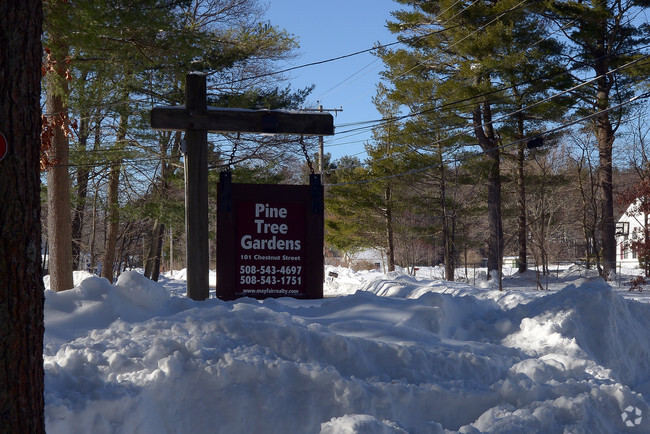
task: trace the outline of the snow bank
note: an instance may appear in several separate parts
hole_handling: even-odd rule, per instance
[[[342,270],[327,286],[341,296],[313,301],[282,299],[195,302],[179,296],[178,276],[156,284],[133,272],[123,274],[115,285],[96,277],[87,277],[73,290],[60,293],[46,292],[45,381],[47,433],[91,432],[96,433],[223,432],[232,433],[305,433],[496,432],[622,432],[629,428],[621,416],[630,405],[643,413],[636,432],[649,431],[650,305],[626,299],[602,281],[570,284],[560,291],[535,291],[522,287],[507,293],[399,274],[359,274]]]

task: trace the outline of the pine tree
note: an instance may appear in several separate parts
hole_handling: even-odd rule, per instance
[[[355,253],[367,247],[375,247],[372,241],[364,237],[363,219],[358,218],[361,213],[357,207],[361,202],[358,196],[361,191],[357,183],[365,178],[365,170],[357,157],[342,157],[336,164],[337,168],[335,172],[328,176],[328,184],[334,184],[326,189],[325,204],[326,215],[325,226],[326,230],[325,235],[326,244],[333,247],[342,253],[343,257],[349,257]]]
[[[373,140],[365,145],[367,158],[361,166],[358,160],[344,159],[338,163],[335,178],[337,184],[329,189],[326,202],[328,212],[326,240],[345,253],[350,253],[361,248],[380,248],[386,255],[388,271],[394,271],[398,261],[398,245],[401,238],[407,238],[409,229],[399,223],[415,210],[409,203],[409,189],[414,177],[408,174],[427,164],[429,161],[409,152],[409,147],[402,142],[402,126],[397,120],[397,105],[386,98],[387,89],[380,86],[373,102],[385,120],[373,132]]]
[[[154,0],[120,1],[109,4],[98,0],[79,2],[53,0],[46,3],[46,43],[58,68],[51,74],[58,82],[48,89],[47,96],[61,95],[61,104],[49,111],[64,114],[61,131],[67,132],[71,129],[65,124],[74,114],[80,118],[79,145],[75,147],[74,163],[80,165],[76,175],[78,198],[74,227],[75,257],[79,253],[85,186],[90,173],[82,168],[99,161],[90,155],[104,155],[104,167],[111,167],[111,217],[106,259],[112,262],[119,221],[117,192],[126,175],[122,161],[129,153],[151,158],[152,153],[161,157],[161,176],[152,175],[153,182],[159,182],[161,191],[165,191],[175,175],[180,141],[166,133],[151,134],[146,114],[153,104],[183,104],[185,74],[193,70],[210,72],[213,84],[233,81],[233,70],[241,66],[258,68],[281,57],[294,46],[292,38],[285,32],[266,24],[260,24],[257,0]],[[48,193],[58,198],[47,202],[58,207],[51,213],[50,234],[70,232],[69,180],[66,142],[61,141],[54,168],[61,174],[59,182],[53,180],[49,183]],[[62,266],[53,271],[52,280],[54,289],[66,289],[72,286],[72,254],[68,251],[71,235],[56,238],[62,241],[52,246],[52,258]],[[91,117],[99,120],[94,126],[104,128],[111,122],[120,125],[118,138],[109,132],[97,132],[105,142],[117,144],[110,151],[95,149],[93,154],[84,152]],[[159,210],[152,218],[156,229],[152,234],[153,239],[159,239],[163,225],[155,225],[163,212]],[[260,80],[240,83],[241,88],[260,85]],[[103,271],[110,274],[113,264],[104,264]],[[148,143],[157,139],[157,151]],[[139,143],[136,151],[131,143]],[[138,141],[147,142],[143,147]]]
[[[395,86],[403,104],[415,115],[430,114],[440,116],[448,128],[437,132],[453,138],[467,147],[478,146],[486,162],[487,197],[489,229],[488,244],[488,271],[500,270],[504,246],[501,204],[501,160],[506,140],[523,139],[534,125],[535,110],[523,110],[527,103],[556,85],[545,77],[552,75],[552,68],[544,66],[557,47],[545,40],[544,28],[529,10],[516,1],[483,1],[466,4],[447,0],[437,1],[396,0],[411,8],[392,13],[397,21],[389,22],[389,29],[398,34],[409,48],[380,54],[388,67],[385,77]]]
[[[597,78],[582,94],[583,114],[596,114],[592,124],[598,144],[600,164],[598,169],[600,194],[602,264],[603,277],[608,278],[615,272],[616,250],[613,187],[613,161],[612,157],[615,138],[625,107],[611,111],[616,104],[623,101],[633,93],[639,81],[636,77],[648,76],[648,66],[641,63],[628,67],[623,67],[628,63],[647,57],[647,45],[650,40],[650,26],[637,20],[650,5],[647,0],[625,0],[561,1],[549,0],[545,14],[556,22],[570,44],[568,53],[571,57],[571,66],[578,71],[590,71]]]

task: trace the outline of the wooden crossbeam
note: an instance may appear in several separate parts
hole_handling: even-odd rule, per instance
[[[204,130],[208,132],[233,133],[237,132],[244,133],[277,134],[312,135],[322,136],[334,134],[333,117],[330,113],[314,112],[297,112],[277,110],[254,110],[210,107],[203,113],[180,106],[156,107],[151,112],[151,127],[160,130],[182,130],[193,129]]]

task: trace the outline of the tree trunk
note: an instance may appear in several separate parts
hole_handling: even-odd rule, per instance
[[[156,218],[152,227],[150,247],[146,257],[145,268],[145,277],[158,282],[162,253],[162,249],[164,230],[165,227],[160,218]],[[159,142],[160,155],[164,156],[168,154],[170,142],[172,144],[170,154],[174,160],[178,160],[181,140],[181,132],[177,132],[172,135],[161,135]],[[174,174],[176,170],[172,161],[165,162],[164,159],[161,163],[161,174],[158,183],[158,187],[153,190],[158,190],[160,195],[164,198],[169,194],[171,182],[170,179]],[[161,210],[159,216],[163,216],[165,210]]]
[[[650,227],[648,227],[649,219],[647,213],[643,213],[643,243],[647,246],[650,241]],[[643,263],[644,273],[645,277],[650,277],[650,259],[648,256],[648,247],[644,248],[645,257]]]
[[[107,194],[108,211],[106,239],[104,256],[103,260],[101,276],[106,278],[112,282],[114,277],[114,272],[113,272],[116,253],[116,249],[119,227],[119,212],[118,195],[119,181],[121,169],[121,160],[117,160],[111,166],[108,177]]]
[[[85,212],[90,170],[85,166],[81,166],[76,169],[77,195],[77,201],[72,222],[72,247],[73,269],[80,270],[80,261],[82,238],[83,224]],[[87,119],[91,116],[87,113],[81,116],[81,120],[79,124],[79,135],[78,133],[79,142],[78,149],[85,153],[90,130]]]
[[[548,257],[546,249],[546,238],[547,234],[546,227],[546,222],[545,201],[543,195],[542,199],[541,212],[541,219],[539,227],[540,229],[540,239],[539,241],[540,255],[542,267],[542,272],[544,275],[548,275]]]
[[[518,273],[524,273],[527,269],[527,222],[526,199],[525,179],[524,168],[525,144],[521,143],[519,147],[517,159],[517,166],[518,172],[517,176],[518,190],[518,238],[519,255]]]
[[[611,274],[615,274],[616,270],[616,253],[615,230],[612,164],[613,132],[608,113],[603,113],[598,117],[597,124],[597,132],[600,164],[599,167],[599,174],[601,213],[601,238],[602,254],[603,276],[607,279],[612,278]]]
[[[444,163],[441,167],[440,196],[440,201],[442,216],[442,233],[444,249],[445,277],[446,281],[454,281],[455,277],[455,248],[453,236],[454,232],[454,218],[449,216],[447,207],[446,186],[446,177]],[[440,158],[442,162],[442,156],[440,153]]]
[[[596,228],[598,220],[598,204],[596,198],[596,185],[598,182],[595,178],[588,152],[585,149],[584,156],[586,159],[586,167],[589,180],[589,184],[585,187],[581,173],[584,162],[578,168],[578,175],[579,185],[582,202],[582,226],[586,248],[586,268],[591,269],[592,263],[591,256],[593,252],[595,259],[595,264],[598,270],[599,274],[602,274],[600,255],[600,251],[596,234]]]
[[[499,286],[501,289],[501,267],[503,244],[503,239],[501,213],[501,189],[500,166],[500,155],[492,125],[491,110],[488,102],[478,106],[473,112],[473,123],[475,135],[481,148],[482,148],[488,158],[489,164],[487,182],[488,180],[488,224],[489,228],[488,245],[488,278],[495,269],[499,274]]]
[[[525,172],[525,151],[527,146],[525,142],[521,142],[518,146],[517,155],[517,163],[518,219],[517,229],[518,239],[518,273],[524,273],[527,269],[527,237],[528,233],[527,222],[526,195]],[[525,129],[524,108],[519,91],[515,85],[513,91],[519,102],[518,106],[516,139],[521,140],[525,139]]]
[[[162,261],[162,255],[163,241],[165,226],[161,225],[159,234],[158,249],[156,253],[156,257],[155,264],[151,279],[155,281],[158,281],[160,273]]]
[[[503,244],[502,224],[501,215],[501,192],[499,150],[493,150],[487,153],[490,163],[488,178],[488,213],[489,235],[488,264],[488,275],[492,270],[497,270],[500,275],[501,267]]]
[[[582,230],[584,238],[586,248],[585,255],[585,265],[587,269],[591,269],[591,242],[589,234],[588,215],[588,203],[585,190],[582,179],[581,171],[582,165],[578,166],[578,178],[579,186],[582,202]]]
[[[599,77],[596,81],[597,91],[595,108],[601,112],[596,119],[596,135],[599,152],[599,164],[598,177],[600,189],[602,262],[603,267],[602,274],[605,279],[611,278],[616,271],[616,250],[613,187],[613,172],[612,157],[614,137],[614,133],[610,118],[609,111],[604,111],[610,107],[609,97],[614,78],[608,74],[610,70],[610,54],[604,48],[610,46],[606,43],[608,35],[603,37],[598,43],[599,49],[595,52],[596,59],[594,65],[594,70]]]
[[[447,230],[447,237],[445,247],[445,279],[449,281],[454,281],[455,279],[456,258],[455,235],[455,223],[456,221],[455,216],[451,216],[451,218],[446,218],[447,222],[445,223],[451,226]]]
[[[41,117],[40,110],[42,4],[41,0],[0,2],[0,60],[0,97],[3,102],[0,106],[0,130],[8,143],[8,154],[0,162],[0,287],[0,360],[0,431],[16,433],[44,433],[43,319],[44,290],[41,267],[40,142]]]
[[[97,200],[98,192],[96,188],[95,190],[93,199],[92,218],[92,227],[90,237],[90,271],[91,273],[95,273],[96,263],[96,256],[95,251],[96,237],[97,227],[96,229],[97,219]]]
[[[386,220],[387,242],[387,253],[388,271],[390,272],[395,271],[394,232],[393,227],[392,204],[392,195],[391,186],[387,184],[385,191],[386,210],[385,215]]]
[[[64,99],[68,92],[67,81],[63,79],[54,72],[50,72],[47,76],[47,91],[46,108],[48,119],[53,128],[52,147],[49,157],[54,164],[47,169],[47,201],[48,207],[47,224],[48,240],[50,252],[49,260],[50,288],[54,291],[61,291],[73,288],[73,271],[71,218],[69,165],[69,145],[66,131],[67,117],[67,109]],[[68,49],[58,47],[58,49],[52,49],[53,57],[63,65]]]
[[[119,181],[121,172],[122,160],[120,156],[126,136],[128,115],[121,114],[120,121],[116,143],[115,150],[116,155],[118,155],[111,165],[110,171],[108,176],[107,195],[108,212],[107,219],[107,228],[104,258],[102,266],[102,276],[113,282],[113,272],[119,228]]]
[[[127,222],[124,228],[124,231],[120,248],[118,264],[117,271],[118,269],[117,277],[125,270],[130,267],[130,260],[129,258],[134,238],[131,227],[132,226],[131,222]]]
[[[162,239],[164,231],[164,225],[157,218],[154,222],[151,234],[151,239],[149,251],[147,257],[145,268],[145,277],[155,281],[157,281],[159,277],[160,259],[162,248]]]

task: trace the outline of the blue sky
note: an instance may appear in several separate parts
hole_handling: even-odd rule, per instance
[[[267,19],[273,24],[286,30],[297,38],[300,45],[299,56],[281,67],[291,67],[336,57],[370,48],[377,42],[386,44],[397,40],[386,28],[386,21],[391,18],[390,12],[399,9],[400,5],[392,0],[271,0],[268,4]],[[367,129],[361,133],[345,133],[348,124],[381,118],[370,99],[375,95],[375,86],[379,79],[378,73],[383,69],[383,63],[370,52],[349,58],[295,70],[289,73],[289,82],[294,89],[300,89],[312,84],[316,86],[309,99],[309,107],[316,107],[320,101],[324,109],[343,108],[335,117],[336,136],[325,138],[325,150],[337,159],[344,155],[358,155],[363,161],[364,153],[364,144],[371,136]]]

